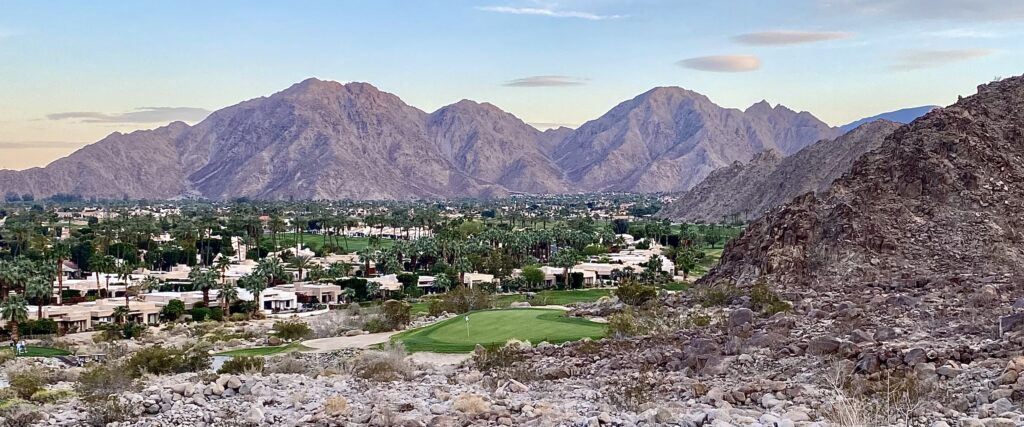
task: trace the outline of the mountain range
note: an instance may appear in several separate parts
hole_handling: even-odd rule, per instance
[[[152,130],[112,134],[42,168],[0,171],[0,191],[45,197],[58,193],[100,198],[195,198],[222,199],[241,197],[268,199],[395,199],[504,196],[513,193],[553,193],[609,191],[676,192],[690,189],[716,169],[749,160],[768,149],[786,157],[819,140],[834,138],[842,133],[809,114],[761,101],[744,110],[722,108],[701,94],[676,87],[657,87],[621,104],[576,129],[560,128],[542,132],[492,105],[464,100],[428,114],[367,83],[340,83],[309,78],[271,96],[252,99],[217,111],[193,126],[178,122]]]

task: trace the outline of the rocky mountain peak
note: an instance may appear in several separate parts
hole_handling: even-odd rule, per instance
[[[834,183],[829,191],[801,196],[769,212],[749,226],[741,237],[729,244],[718,267],[702,280],[706,283],[727,279],[747,284],[762,276],[783,286],[824,288],[873,284],[926,287],[931,283],[984,281],[994,277],[1021,276],[1024,259],[1024,218],[1020,217],[1024,203],[1024,143],[1024,76],[987,84],[978,94],[963,99],[949,107],[935,110],[892,133],[877,149],[857,159],[848,173]]]

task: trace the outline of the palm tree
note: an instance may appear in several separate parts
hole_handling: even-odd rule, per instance
[[[551,261],[554,266],[563,268],[564,283],[564,287],[567,291],[570,289],[569,278],[569,269],[576,265],[582,258],[576,250],[570,247],[563,247],[558,250]]]
[[[296,255],[289,260],[289,264],[292,268],[296,268],[298,271],[298,280],[301,281],[303,280],[303,272],[305,268],[309,266],[310,262],[310,257],[303,255]]]
[[[113,308],[112,316],[118,324],[124,324],[130,314],[130,308],[126,305],[124,306],[117,306]]]
[[[27,304],[24,297],[18,294],[12,294],[0,303],[0,315],[3,319],[8,324],[13,342],[18,342],[19,335],[18,324],[28,320],[27,309]]]
[[[56,278],[58,283],[57,304],[62,306],[63,278],[63,264],[66,259],[70,258],[70,248],[62,242],[56,241],[51,249],[51,256],[54,260],[56,265]]]
[[[204,270],[197,267],[189,272],[189,278],[192,282],[192,289],[197,289],[202,291],[203,295],[203,301],[204,305],[209,306],[209,291],[216,285],[217,275],[215,271],[211,270]]]
[[[285,223],[281,217],[277,215],[275,215],[270,218],[268,225],[269,230],[270,230],[274,247],[274,251],[279,251],[280,249],[278,242],[278,235],[287,229]]]
[[[148,276],[141,281],[139,288],[143,291],[147,293],[156,290],[160,288],[160,284],[159,279],[154,277]]]
[[[227,270],[230,266],[231,262],[230,258],[222,254],[217,260],[215,267],[220,273],[220,279],[223,284],[226,279],[225,275]]]
[[[37,307],[37,319],[43,319],[43,306],[49,304],[53,294],[53,287],[52,282],[45,277],[35,276],[28,281],[25,291],[26,296],[36,301]]]
[[[254,274],[252,275],[244,275],[239,278],[238,282],[241,287],[253,294],[254,302],[254,310],[260,310],[260,295],[267,287],[267,282],[265,278],[259,276]]]
[[[223,303],[222,309],[225,316],[230,316],[230,305],[234,303],[238,298],[238,289],[232,284],[222,283],[219,289],[218,297]]]
[[[290,275],[285,272],[284,267],[279,258],[273,257],[260,260],[253,274],[262,278],[266,281],[266,286],[269,287],[274,285],[280,282],[284,283],[290,281]]]
[[[348,263],[344,262],[336,262],[329,265],[326,274],[328,277],[337,279],[348,275],[351,269],[351,267]]]
[[[342,297],[343,301],[347,302],[351,300],[354,296],[355,294],[355,290],[351,288],[345,288],[341,290],[340,295]]]

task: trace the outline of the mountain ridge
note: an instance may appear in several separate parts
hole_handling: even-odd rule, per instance
[[[676,87],[655,87],[575,129],[561,128],[541,131],[494,105],[465,99],[428,113],[406,103],[400,98],[365,82],[342,83],[309,78],[270,95],[254,98],[217,110],[195,125],[176,122],[150,130],[114,133],[44,167],[22,171],[0,170],[0,192],[30,193],[39,197],[62,193],[101,198],[162,198],[197,197],[216,199],[242,197],[276,199],[395,199],[502,196],[512,193],[551,193],[613,191],[682,191],[694,185],[713,170],[736,161],[746,161],[767,148],[789,153],[838,132],[806,112],[798,113],[779,105],[759,111],[752,105],[749,112],[720,107],[703,94]]]

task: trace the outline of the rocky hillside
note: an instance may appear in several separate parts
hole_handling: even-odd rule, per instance
[[[822,140],[788,157],[784,157],[773,150],[765,151],[746,164],[736,162],[729,166],[715,170],[706,179],[660,211],[657,216],[683,222],[702,222],[713,223],[737,220],[746,221],[755,219],[771,209],[807,192],[822,192],[831,186],[832,182],[848,171],[856,159],[866,153],[879,147],[884,139],[900,126],[896,123],[882,120],[868,123],[834,140]]]
[[[782,106],[771,107],[763,101],[743,111],[719,107],[702,94],[674,87],[664,87],[654,89],[620,104],[598,119],[586,123],[565,139],[555,151],[555,159],[578,188],[587,191],[669,192],[686,190],[698,183],[714,170],[737,161],[746,162],[762,151],[775,149],[787,156],[820,139],[833,137],[839,133],[807,112],[797,113]]]
[[[819,195],[808,194],[769,212],[727,246],[720,264],[703,279],[704,284],[726,279],[748,284],[762,276],[777,284],[800,284],[800,289],[871,284],[929,287],[952,283],[1005,281],[1019,283],[1024,254],[1024,77],[1016,77],[980,86],[977,94],[966,98],[949,107],[936,110],[891,134],[880,148],[860,158],[847,175],[836,181],[830,190]]]
[[[177,122],[156,130],[114,134],[48,166],[24,171],[0,171],[0,191],[44,197],[60,193],[102,198],[154,198],[203,197],[213,199],[241,197],[272,199],[393,199],[502,196],[513,192],[542,193],[615,190],[638,191],[677,191],[687,189],[716,168],[752,158],[768,148],[789,154],[815,141],[838,133],[811,115],[761,103],[743,111],[721,108],[700,94],[677,88],[658,88],[617,106],[603,117],[575,130],[561,128],[542,132],[490,104],[462,101],[429,114],[404,103],[401,99],[365,83],[344,84],[310,78],[272,96],[254,99],[217,111],[193,127]]]

